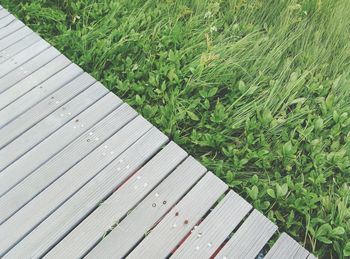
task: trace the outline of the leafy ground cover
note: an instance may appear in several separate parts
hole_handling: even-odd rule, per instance
[[[186,149],[277,224],[281,231],[286,231],[321,258],[342,258],[350,256],[350,191],[349,187],[350,175],[350,66],[350,1],[342,0],[177,0],[0,0],[2,4],[71,59],[93,75]]]

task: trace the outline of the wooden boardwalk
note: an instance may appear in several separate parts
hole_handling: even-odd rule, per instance
[[[220,180],[136,112],[88,74],[68,59],[0,6],[0,256],[6,258],[126,258],[254,258],[258,256],[268,258],[315,258],[311,254],[286,234],[282,233],[270,251],[267,242],[278,235],[276,226]]]

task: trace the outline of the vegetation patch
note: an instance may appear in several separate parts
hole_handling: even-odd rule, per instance
[[[344,258],[350,255],[350,210],[349,206],[350,158],[350,36],[350,1],[346,0],[175,0],[0,0],[1,4],[8,9],[72,60],[94,76],[203,163],[279,226],[281,231],[285,231],[321,258]]]

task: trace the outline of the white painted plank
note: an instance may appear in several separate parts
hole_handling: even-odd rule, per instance
[[[31,46],[20,52],[8,60],[0,64],[0,78],[3,77],[9,73],[22,65],[31,59],[50,47],[50,45],[46,42],[42,40],[35,43]]]
[[[4,196],[0,198],[4,203],[13,204],[9,206],[22,207],[46,188],[57,179],[83,159],[98,146],[109,138],[114,134],[122,127],[136,116],[138,114],[127,105],[123,105],[85,133],[59,153],[40,167],[21,182],[13,189]],[[86,129],[86,120],[80,117],[74,123],[70,125],[74,131],[84,129]]]
[[[210,208],[229,187],[217,177],[210,172],[208,172],[194,187],[165,217],[126,258],[166,258],[179,243],[190,231],[195,225],[205,214]]]
[[[173,142],[171,142],[151,160],[134,175],[95,210],[94,212],[75,228],[56,246],[44,257],[49,258],[79,258],[83,256],[103,237],[104,233],[123,217],[130,210],[141,200],[187,156],[186,152]]]
[[[11,59],[12,57],[28,48],[34,44],[42,40],[37,34],[33,33],[31,33],[24,38],[18,41],[0,52],[0,64],[1,64]]]
[[[71,63],[64,55],[60,55],[46,64],[41,61],[38,65],[37,63],[31,64],[30,68],[26,67],[28,73],[25,78],[21,78],[24,76],[18,75],[4,82],[0,79],[0,93],[2,89],[5,91],[0,94],[0,111],[7,106],[34,88],[38,86],[45,81],[71,64]],[[36,67],[38,69],[35,71]],[[37,58],[34,58],[33,63],[35,59]]]
[[[102,170],[112,161],[131,145],[135,142],[151,128],[151,124],[139,116],[138,116],[87,156],[38,195],[15,214],[0,226],[0,236],[6,236],[6,239],[0,239],[0,257],[17,243],[68,199],[92,178]],[[90,140],[101,143],[99,139],[94,138]]]
[[[208,216],[198,226],[194,228],[190,235],[173,254],[172,258],[196,258],[200,259],[205,258],[209,259],[222,244],[230,234],[238,225],[247,214],[251,210],[252,206],[236,193],[231,190],[220,202]]]
[[[4,258],[18,258],[27,257],[36,258],[41,257],[53,246],[59,241],[85,217],[103,200],[111,194],[115,188],[119,186],[156,153],[167,140],[167,137],[154,127],[104,169],[58,209],[48,218],[36,228],[7,254]]]
[[[133,246],[164,216],[195,183],[207,170],[193,158],[189,157],[159,185],[124,219],[113,229],[111,233],[100,242],[87,256],[87,258],[119,258],[124,257]],[[75,242],[79,242],[77,239]]]
[[[15,20],[15,21],[9,24],[9,25],[2,29],[0,29],[0,40],[15,32],[16,31],[25,26],[21,21],[17,20]]]
[[[311,259],[316,259],[318,258],[314,256],[314,255],[310,253],[310,255],[306,258]]]
[[[7,26],[16,19],[13,15],[9,14],[11,15],[6,16],[5,18],[1,19],[0,28],[1,30],[1,28],[5,28]]]
[[[46,139],[0,173],[0,197],[27,176],[42,165],[68,145],[86,131],[92,127],[114,110],[121,105],[121,100],[112,93],[109,93],[104,97],[82,113],[77,116],[70,121],[59,130]],[[21,190],[23,190],[23,183],[18,185],[17,185],[5,199],[10,200],[12,205],[19,206],[21,194]],[[77,120],[86,127],[77,127],[76,122]]]
[[[0,111],[0,148],[3,147],[42,119],[63,105],[79,93],[85,89],[86,85],[81,83],[88,81],[93,83],[94,79],[87,74],[81,74],[82,70],[74,65],[68,67],[58,74],[46,81],[43,85],[39,86],[38,91],[33,91],[32,94],[28,94],[19,100]],[[19,117],[11,121],[13,119],[12,115],[6,115],[11,112]],[[37,101],[41,101],[38,104]],[[45,98],[44,100],[41,96]]]
[[[4,50],[13,44],[24,38],[33,32],[32,30],[25,26],[15,32],[4,38],[0,40],[0,51],[2,51]]]
[[[272,247],[265,257],[267,259],[277,259],[281,258],[286,259],[306,259],[310,253],[300,245],[293,239],[288,235],[286,233],[282,233],[281,235],[276,242]]]
[[[221,259],[225,258],[229,259],[234,258],[245,258],[249,259],[251,258],[255,258],[277,229],[277,226],[259,212],[256,210],[254,210],[245,221],[242,225],[232,237],[225,245],[215,258],[219,258]]]

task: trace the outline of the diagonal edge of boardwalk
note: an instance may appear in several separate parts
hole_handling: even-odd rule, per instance
[[[82,131],[66,139],[62,145],[51,149],[46,156],[40,154],[49,144],[53,145],[64,133],[68,135],[73,124],[74,117],[53,123],[49,120],[59,119],[62,107],[69,107],[74,102],[81,105],[73,116],[79,116],[109,93],[97,96],[84,106],[80,101],[82,92],[92,89],[96,80],[90,77],[8,12],[0,6],[0,102],[0,115],[3,120],[0,124],[1,145],[0,152],[4,153],[4,161],[0,160],[0,175],[9,176],[9,172],[25,161],[30,162],[30,158],[40,159],[16,180],[7,182],[0,198],[0,203],[8,197],[7,203],[16,197],[7,194],[15,195],[23,189],[29,191],[40,182],[39,176],[44,176],[43,181],[27,200],[22,200],[17,212],[0,226],[1,235],[8,235],[9,241],[0,241],[0,252],[8,257],[19,256],[47,257],[78,256],[106,255],[115,249],[109,240],[118,240],[122,244],[119,255],[132,258],[147,255],[151,257],[158,256],[205,258],[213,257],[220,258],[248,258],[256,256],[271,238],[277,227],[260,213],[255,210],[249,214],[252,207],[237,194],[232,191],[227,192],[228,186],[211,173],[191,158],[181,162],[187,154],[175,145],[180,155],[173,165],[152,183],[150,174],[141,181],[142,169],[138,173],[138,168],[149,163],[163,154],[172,142],[162,149],[166,136],[147,140],[149,135],[160,133],[147,122],[133,133],[124,130],[137,121],[146,121],[138,116],[126,120],[122,128],[104,135],[105,144],[90,145],[86,152],[69,160],[69,156],[88,147],[82,144],[89,140],[92,131]],[[266,257],[277,258],[281,252],[284,258],[312,258],[312,255],[286,234],[282,234]],[[75,255],[74,244],[83,232],[78,230],[85,225],[95,231],[82,236],[88,242],[78,249],[79,253]],[[67,68],[74,68],[78,72],[72,77],[61,76],[62,82],[57,84],[57,75]],[[189,161],[198,168],[192,179],[183,168]],[[123,170],[115,160],[127,158],[122,157],[126,151],[132,159]],[[120,106],[116,104],[99,118],[86,125],[92,127]],[[106,160],[105,146],[116,144],[123,144],[110,152],[111,157]],[[140,225],[133,226],[138,235],[124,233],[124,229],[131,229],[136,220],[141,220]],[[52,97],[56,98],[58,93],[58,106],[46,107]],[[178,186],[174,181],[179,173],[184,173]],[[118,180],[113,173],[115,169],[123,176]],[[46,173],[55,168],[49,181]],[[289,256],[285,251],[287,247],[293,247]],[[113,228],[111,233],[101,236],[109,228]],[[114,139],[122,131],[125,137]],[[171,158],[162,158],[158,162],[166,162]],[[105,222],[99,229],[93,228],[100,223]],[[38,98],[37,94],[44,93],[43,88],[47,94]],[[114,227],[113,219],[121,222]],[[164,191],[169,196],[162,201]],[[131,194],[135,195],[133,201],[127,197]],[[148,235],[142,236],[142,231],[149,231]],[[60,59],[62,66],[55,69]],[[44,203],[47,198],[54,204]],[[118,209],[119,204],[123,204],[123,210]],[[104,201],[100,207],[96,207],[100,201]],[[129,242],[129,246],[124,245],[123,240]],[[144,147],[141,140],[149,143]],[[43,135],[34,135],[35,130]],[[29,221],[27,214],[33,216]],[[64,163],[64,169],[58,169]],[[64,90],[70,87],[73,91]],[[14,114],[6,115],[15,110]],[[132,148],[139,145],[139,149]]]

